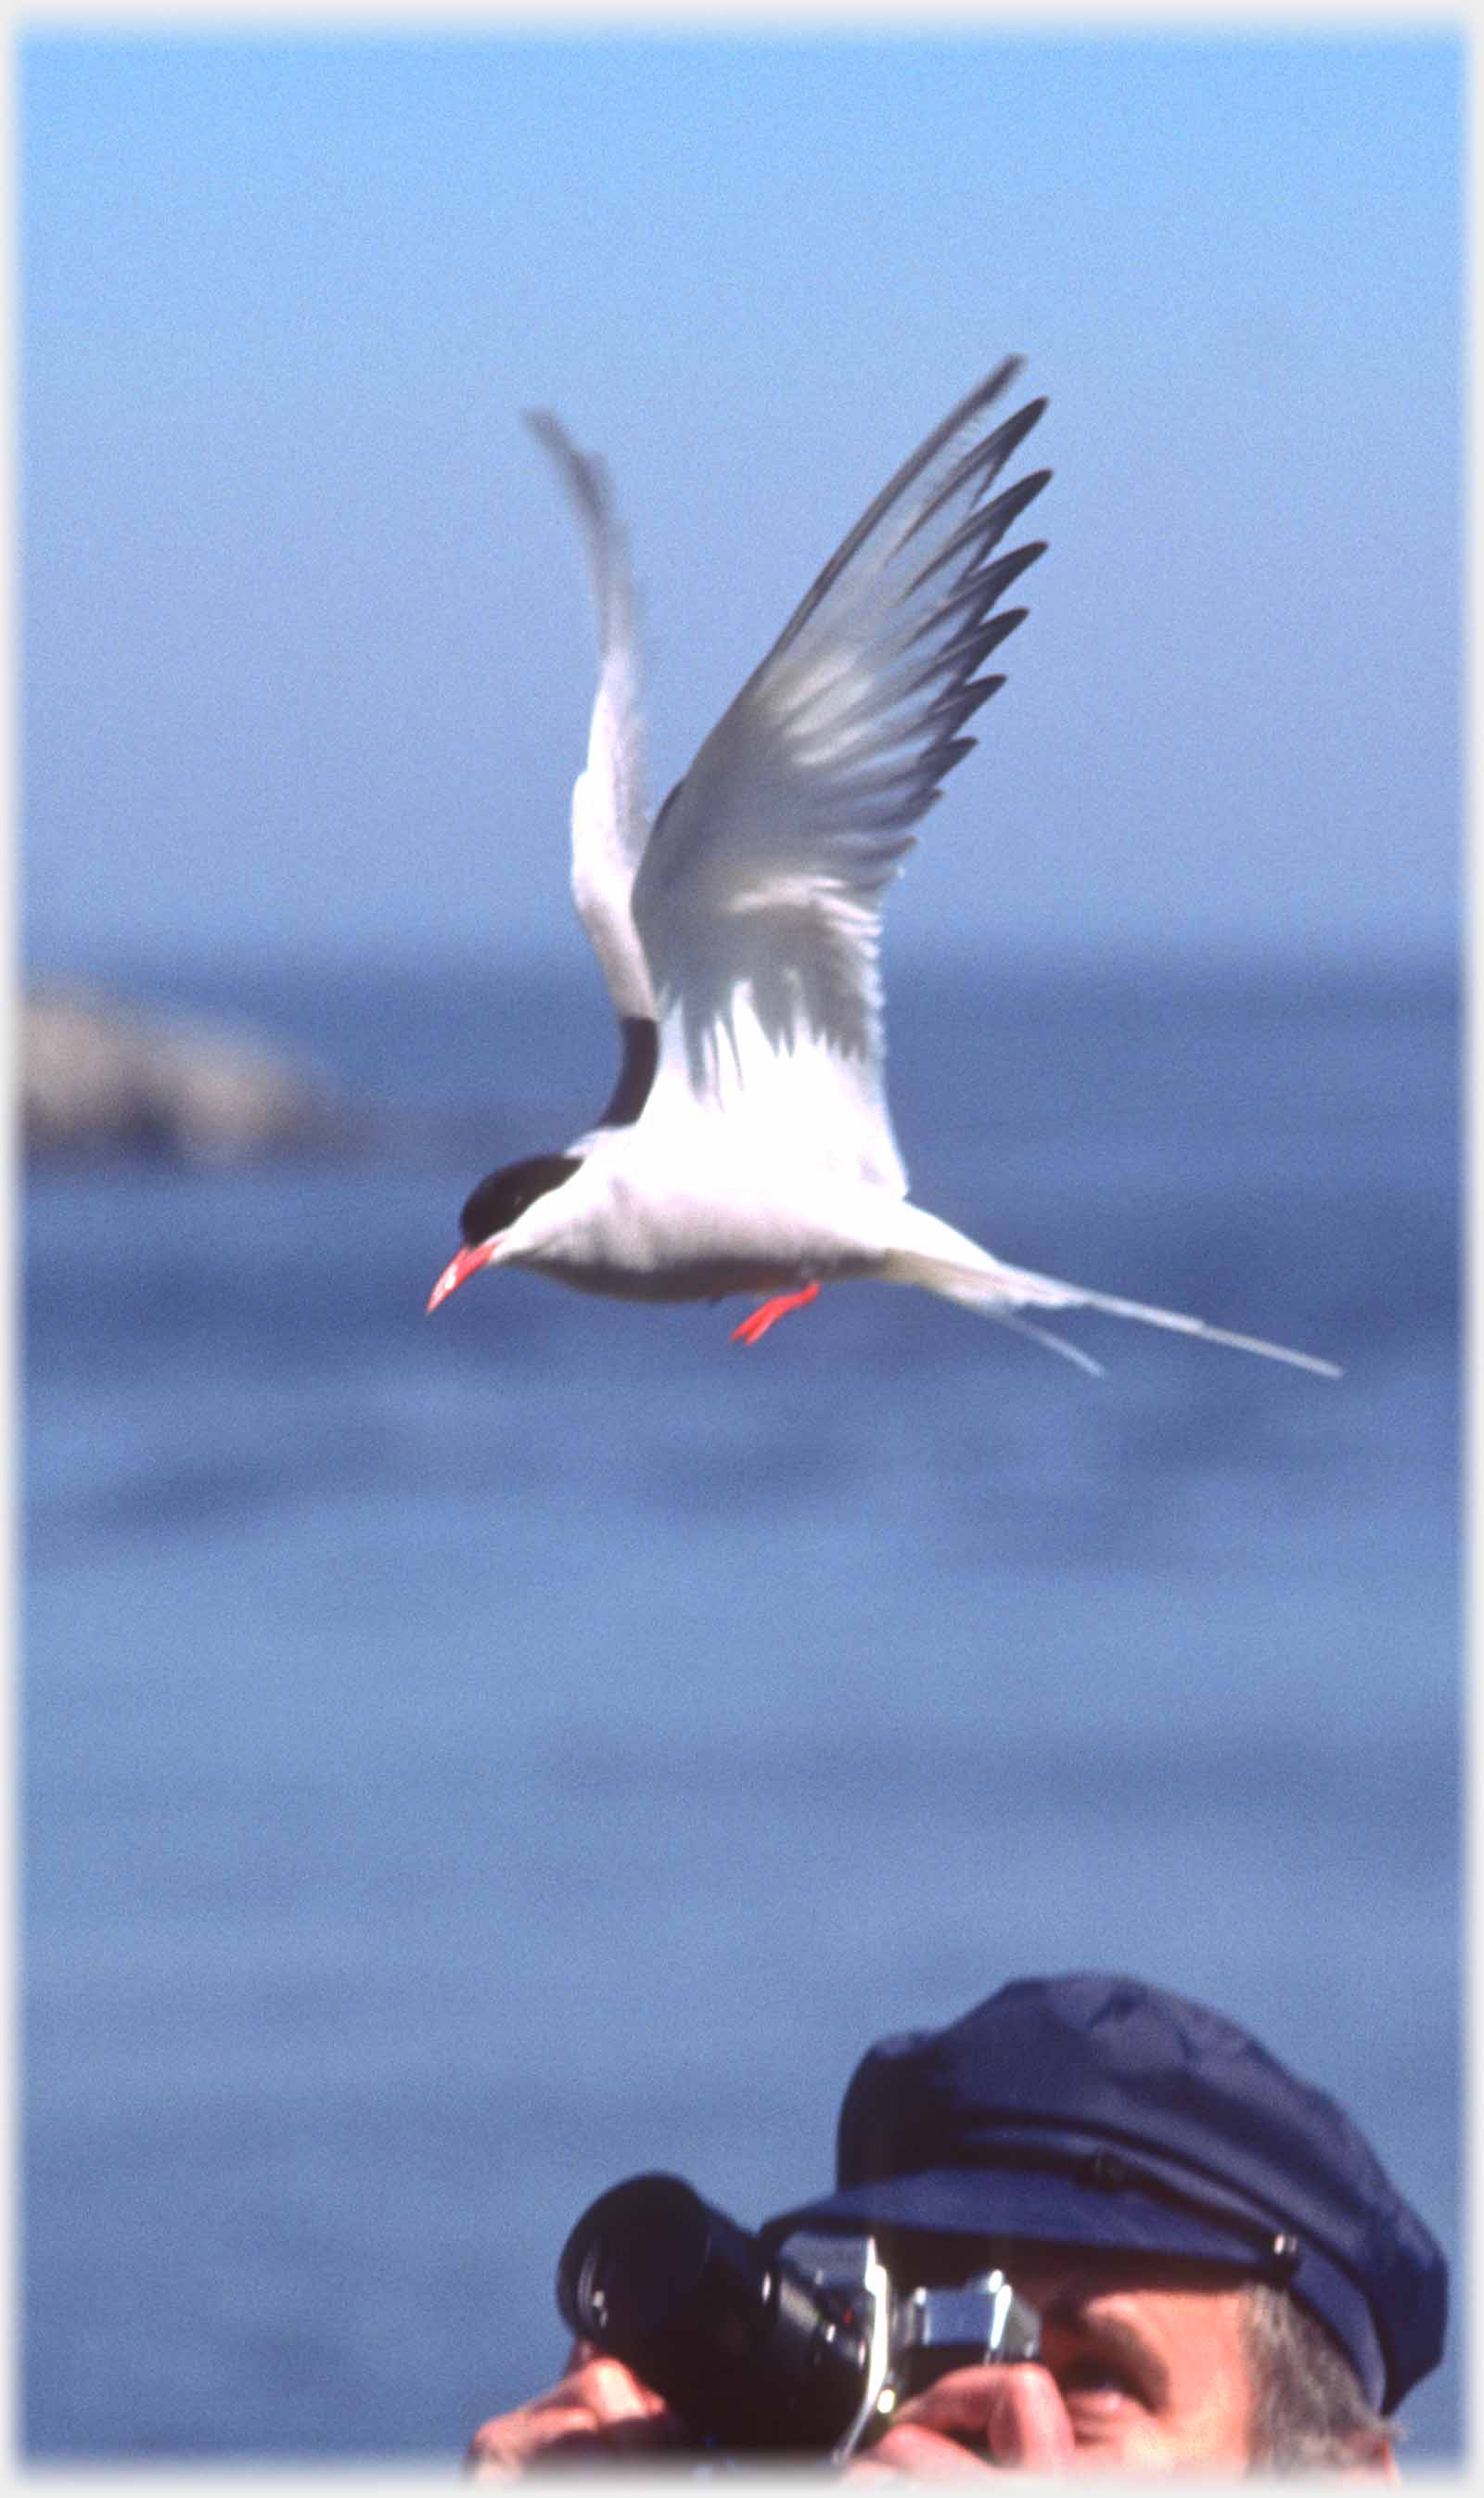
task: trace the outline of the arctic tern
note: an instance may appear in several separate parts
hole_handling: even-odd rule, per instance
[[[1010,357],[953,408],[889,480],[829,560],[650,824],[645,810],[636,617],[627,548],[602,462],[577,448],[549,412],[527,419],[555,464],[580,522],[597,624],[599,670],[586,760],[571,801],[572,892],[619,1019],[623,1065],[611,1098],[594,1128],[565,1147],[502,1167],[479,1182],[462,1211],[463,1243],[433,1289],[431,1311],[478,1270],[512,1265],[588,1292],[659,1302],[760,1296],[732,1337],[749,1345],[832,1282],[859,1278],[919,1287],[1040,1339],[1093,1373],[1101,1365],[1037,1322],[1041,1313],[1088,1307],[1338,1376],[1336,1364],[1189,1317],[1008,1265],[911,1200],[886,1100],[879,948],[882,901],[947,777],[975,746],[966,724],[1005,680],[984,665],[1027,613],[999,601],[1045,550],[1044,540],[1001,545],[1049,479],[1045,467],[998,484],[1047,404],[1035,398],[1003,418],[997,404],[1021,365]]]

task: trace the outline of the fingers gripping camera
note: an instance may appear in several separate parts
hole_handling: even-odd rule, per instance
[[[894,2286],[870,2237],[796,2232],[778,2249],[742,2229],[675,2176],[646,2173],[608,2190],[578,2221],[558,2263],[557,2303],[572,2331],[625,2362],[677,2411],[699,2445],[727,2452],[824,2453],[839,2461],[886,2429],[899,2404],[952,2367],[1036,2357],[1040,2320],[997,2270],[952,2289]]]

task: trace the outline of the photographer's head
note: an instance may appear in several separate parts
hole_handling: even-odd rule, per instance
[[[1080,2454],[1130,2465],[1387,2466],[1390,2413],[1441,2354],[1447,2276],[1441,2253],[1336,2102],[1294,2077],[1246,2034],[1210,2010],[1123,1976],[1079,1975],[1013,1983],[945,2030],[887,2037],[857,2066],[840,2115],[836,2193],[769,2225],[774,2243],[794,2229],[870,2230],[898,2281],[944,2282],[998,2261],[1043,2317],[1042,2361],[1059,2390]]]
[[[1391,2414],[1442,2354],[1447,2271],[1440,2251],[1340,2109],[1217,2013],[1124,1976],[1085,1975],[1013,1983],[947,2028],[884,2038],[858,2065],[840,2113],[836,2191],[750,2233],[672,2176],[637,2176],[600,2197],[572,2230],[559,2269],[561,2309],[578,2337],[560,2385],[478,2430],[468,2452],[475,2472],[502,2476],[543,2461],[717,2450],[831,2454],[848,2475],[960,2476],[976,2463],[1039,2472],[1394,2470]]]

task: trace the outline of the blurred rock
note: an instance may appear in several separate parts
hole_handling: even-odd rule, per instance
[[[83,988],[35,990],[21,1005],[22,1134],[28,1152],[47,1153],[130,1150],[196,1163],[229,1163],[336,1142],[344,1125],[332,1089],[319,1076],[245,1035],[195,1018],[149,1014]]]

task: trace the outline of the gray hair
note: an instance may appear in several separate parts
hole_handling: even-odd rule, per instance
[[[1344,2466],[1393,2444],[1398,2432],[1368,2401],[1351,2361],[1326,2326],[1284,2289],[1261,2282],[1250,2285],[1242,2322],[1243,2349],[1253,2397],[1248,2462],[1254,2471],[1297,2472]]]

